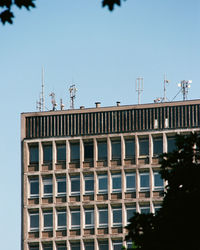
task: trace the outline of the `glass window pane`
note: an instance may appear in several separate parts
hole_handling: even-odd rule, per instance
[[[163,138],[161,137],[157,137],[159,138],[153,138],[153,155],[155,156],[159,155],[163,153]]]
[[[85,243],[85,250],[94,250],[94,243],[92,242],[89,242]]]
[[[59,245],[61,244],[57,245],[57,248],[55,249],[60,250],[67,250],[67,249],[66,245],[62,244],[64,245]]]
[[[53,161],[52,160],[52,145],[43,145],[43,162],[45,163]]]
[[[71,192],[74,193],[79,193],[80,191],[80,177],[78,176],[74,176],[76,177],[71,177]]]
[[[50,178],[45,178],[47,179],[43,179],[43,185],[44,191],[43,189],[44,195],[52,195],[53,189],[52,191],[53,188],[52,183],[52,179]]]
[[[44,247],[43,245],[43,250],[53,250],[53,249],[52,245],[45,245]]]
[[[38,146],[30,146],[29,148],[29,152],[30,164],[34,164],[35,162],[35,164],[39,162],[39,153]]]
[[[149,189],[150,185],[149,187],[149,173],[141,173],[140,176],[140,189]]]
[[[140,156],[144,156],[149,155],[149,139],[147,138],[139,138],[139,154]]]
[[[146,214],[150,213],[150,207],[148,206],[143,206],[145,207],[140,207],[140,210],[141,214]]]
[[[57,145],[57,162],[60,161],[66,161],[66,145],[64,144],[60,145]]]
[[[113,209],[113,225],[121,225],[122,221],[122,209]]]
[[[43,214],[44,218],[43,216],[44,220],[44,229],[52,229],[53,225],[53,216],[52,212],[47,212],[49,213],[45,213]]]
[[[161,177],[160,173],[156,172],[154,172],[154,189],[163,189],[164,187],[164,182],[162,178]]]
[[[39,194],[39,180],[37,179],[34,179],[30,180],[30,196],[33,197],[37,197]]]
[[[107,142],[98,142],[98,160],[107,160]]]
[[[135,156],[135,140],[131,139],[133,140],[128,139],[130,140],[126,139],[125,142],[125,157],[128,158],[134,158]]]
[[[93,143],[84,143],[84,160],[89,160],[93,159]]]
[[[107,192],[108,186],[108,179],[107,175],[99,175],[98,178],[98,188],[100,193],[103,192]]]
[[[71,224],[72,228],[79,228],[80,226],[80,211],[74,211],[72,212],[71,213]]]
[[[31,213],[30,216],[30,230],[35,230],[39,229],[39,214],[37,213]]]
[[[112,175],[112,191],[115,192],[121,191],[121,175]]]
[[[71,243],[71,250],[80,250],[81,248],[80,247],[80,243]]]
[[[128,208],[126,209],[127,217],[127,224],[129,222],[130,218],[132,218],[134,215],[136,211],[136,208],[134,207],[132,208]]]
[[[129,191],[130,189],[130,191],[135,189],[136,185],[136,178],[135,173],[127,173],[126,176],[126,190]]]
[[[108,224],[108,210],[106,209],[102,209],[104,210],[99,210],[99,225],[102,226],[107,226]]]
[[[121,159],[121,141],[113,141],[111,142],[112,148],[112,159]]]
[[[86,209],[85,214],[85,224],[86,228],[88,226],[94,226],[94,211],[90,210],[87,211]]]
[[[108,242],[104,241],[106,242],[99,242],[99,250],[108,250],[109,249]]]
[[[116,241],[118,242],[113,242],[113,250],[121,250],[123,246],[122,242]]]
[[[58,228],[61,227],[66,227],[66,212],[65,211],[59,212],[61,211],[57,212],[57,224]]]
[[[176,141],[175,137],[167,137],[167,141],[168,151],[167,149],[168,153],[172,152],[177,149],[176,142]]]
[[[71,143],[70,146],[70,157],[71,161],[79,161],[80,159],[80,147],[79,143]]]
[[[84,177],[85,179],[85,190],[86,194],[88,192],[94,192],[94,179],[93,175],[89,175]]]
[[[39,246],[29,246],[29,250],[39,250]]]
[[[66,177],[59,177],[61,178],[57,178],[57,190],[58,194],[65,194],[66,192]]]

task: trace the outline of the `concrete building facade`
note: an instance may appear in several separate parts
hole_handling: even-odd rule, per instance
[[[162,153],[171,151],[175,149],[175,134],[199,131],[200,123],[200,100],[191,100],[193,101],[123,106],[109,107],[101,107],[98,102],[95,108],[70,110],[27,113],[21,115],[22,179],[22,238],[21,242],[23,250],[109,250],[119,250],[123,245],[130,247],[131,243],[123,241],[126,234],[125,227],[135,212],[146,213],[150,212],[155,213],[161,205],[164,192],[164,183],[160,177],[158,156]]]

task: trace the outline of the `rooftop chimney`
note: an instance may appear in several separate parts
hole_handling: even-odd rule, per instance
[[[116,102],[117,106],[120,106],[120,101],[118,101]]]
[[[95,102],[96,106],[96,108],[99,108],[101,103],[102,102]]]

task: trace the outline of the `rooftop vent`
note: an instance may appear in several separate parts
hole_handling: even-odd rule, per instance
[[[120,106],[120,101],[118,101],[116,102],[117,106]]]
[[[102,102],[95,102],[96,108],[99,108],[101,103]]]

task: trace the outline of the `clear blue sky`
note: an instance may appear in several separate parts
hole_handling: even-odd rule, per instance
[[[20,161],[20,112],[36,111],[35,104],[39,96],[41,84],[41,67],[45,67],[45,88],[46,106],[50,108],[50,92],[55,91],[58,102],[61,97],[69,109],[69,94],[68,89],[73,79],[76,84],[78,91],[75,104],[77,108],[82,105],[93,108],[95,101],[101,101],[102,106],[113,106],[118,100],[123,104],[137,104],[137,95],[135,91],[135,79],[139,76],[144,76],[144,91],[142,95],[142,103],[152,102],[155,98],[163,95],[163,78],[165,72],[170,82],[167,89],[167,95],[170,100],[175,96],[178,91],[177,83],[181,80],[193,80],[188,99],[196,99],[200,97],[200,0],[128,0],[122,4],[121,8],[116,7],[115,11],[111,13],[106,9],[101,7],[101,0],[47,0],[36,1],[37,8],[29,12],[25,10],[15,12],[16,17],[13,25],[0,26],[0,92],[1,96],[0,151],[1,160],[0,164],[1,170],[0,191],[1,195],[0,210],[0,237],[2,250],[20,250],[20,187],[21,166]],[[176,100],[182,99],[180,95]]]

